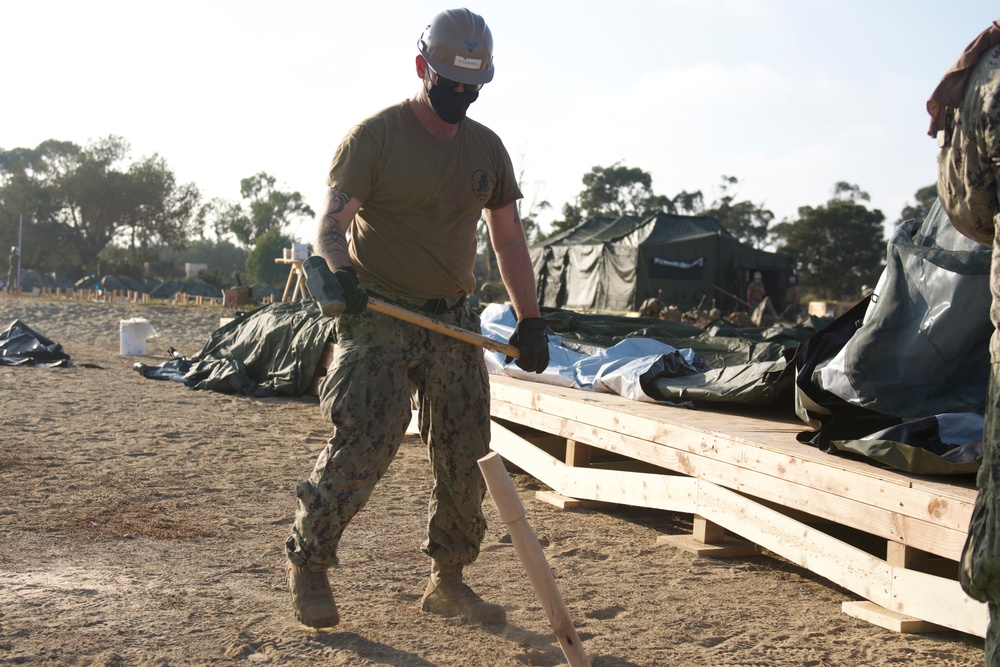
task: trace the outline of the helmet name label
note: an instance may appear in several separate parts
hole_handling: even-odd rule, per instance
[[[455,66],[470,69],[480,69],[482,65],[482,59],[471,59],[456,55],[454,64]]]

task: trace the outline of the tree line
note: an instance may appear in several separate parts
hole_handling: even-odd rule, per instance
[[[240,200],[204,199],[196,185],[179,183],[163,158],[156,155],[132,160],[127,140],[112,135],[82,146],[66,141],[48,140],[33,148],[0,149],[0,239],[12,247],[17,242],[20,216],[24,216],[22,266],[75,278],[83,275],[112,273],[137,277],[171,278],[179,256],[209,256],[255,281],[280,285],[288,270],[273,262],[292,241],[287,230],[316,216],[299,193],[282,190],[274,177],[261,171],[240,181]],[[658,213],[711,216],[743,243],[759,248],[768,248],[792,255],[803,291],[821,298],[855,298],[862,284],[874,285],[884,263],[883,212],[868,208],[869,194],[847,181],[835,184],[827,203],[800,207],[795,218],[776,222],[774,214],[764,206],[739,197],[740,180],[724,175],[711,202],[702,191],[683,191],[673,196],[655,194],[650,173],[618,163],[605,167],[596,166],[582,178],[583,188],[574,201],[562,207],[562,217],[547,230],[541,229],[536,218],[551,205],[546,201],[521,202],[521,217],[529,242],[539,242],[564,232],[591,217],[649,216]],[[902,210],[900,221],[926,214],[937,195],[933,184],[915,192],[916,202]],[[494,271],[484,224],[479,231],[485,273]]]
[[[661,212],[676,215],[711,216],[741,242],[756,248],[769,249],[792,256],[803,293],[823,299],[857,299],[863,285],[874,286],[884,266],[886,246],[883,230],[884,215],[880,210],[867,208],[871,197],[856,185],[845,182],[834,183],[829,201],[817,206],[801,206],[794,218],[775,222],[774,213],[762,205],[739,197],[740,180],[732,176],[722,176],[715,196],[710,203],[702,191],[683,191],[673,196],[655,194],[651,175],[641,169],[617,163],[607,167],[595,166],[582,178],[583,188],[576,200],[563,206],[561,219],[554,222],[549,233],[539,229],[535,221],[539,212],[551,206],[546,200],[535,204],[521,216],[530,240],[536,243],[555,237],[592,217],[617,218],[623,216],[648,217]],[[906,205],[896,223],[926,215],[937,196],[934,184],[916,190],[914,203]]]
[[[315,215],[300,193],[280,190],[274,177],[262,172],[241,180],[239,202],[216,199],[205,201],[195,183],[180,184],[164,159],[157,155],[133,160],[127,140],[112,135],[82,146],[66,141],[48,140],[33,148],[0,149],[0,237],[8,247],[16,245],[20,231],[23,235],[21,265],[47,273],[58,273],[74,280],[88,274],[112,274],[163,279],[178,277],[177,263],[168,260],[195,249],[201,260],[225,258],[225,282],[231,283],[230,267],[254,281],[279,284],[287,277],[287,269],[273,262],[292,241],[285,230],[299,220],[310,219]]]

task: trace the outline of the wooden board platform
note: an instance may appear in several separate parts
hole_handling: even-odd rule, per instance
[[[869,463],[826,454],[794,439],[806,426],[794,419],[783,421],[718,410],[695,410],[642,403],[616,396],[491,376],[494,451],[567,498],[632,505],[692,514],[703,519],[701,542],[724,541],[726,529],[843,587],[891,613],[925,623],[895,624],[900,629],[936,625],[983,637],[989,621],[986,606],[967,597],[954,577],[976,494],[973,479],[943,480],[881,469]],[[884,546],[874,550],[815,525],[821,523],[863,534]],[[595,461],[587,451],[615,454],[637,465],[611,467]],[[539,434],[548,434],[547,442],[540,444]]]

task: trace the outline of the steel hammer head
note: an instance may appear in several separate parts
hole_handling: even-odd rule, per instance
[[[306,277],[306,285],[309,291],[320,307],[324,315],[331,317],[339,316],[345,309],[345,301],[339,283],[323,257],[316,255],[312,255],[302,262],[302,267]]]

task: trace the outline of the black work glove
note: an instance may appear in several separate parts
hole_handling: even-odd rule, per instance
[[[344,313],[354,315],[360,314],[367,308],[368,302],[368,296],[364,289],[359,285],[355,268],[351,266],[339,267],[334,271],[334,275],[340,286],[345,303],[345,308]]]
[[[518,348],[520,352],[520,358],[516,359],[516,365],[523,370],[530,372],[541,373],[545,370],[549,363],[548,337],[545,332],[549,323],[543,318],[526,318],[518,321],[514,332],[509,340],[509,344]],[[505,360],[507,364],[512,361],[513,357],[507,356]]]

